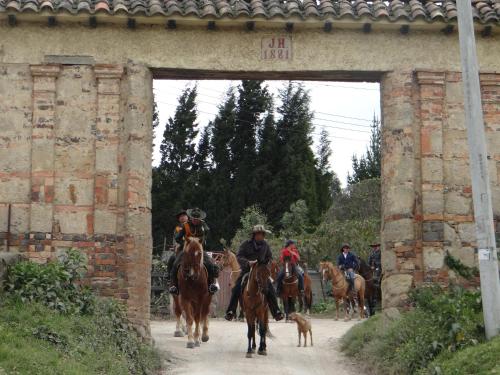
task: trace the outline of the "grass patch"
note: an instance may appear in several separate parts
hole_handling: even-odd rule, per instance
[[[135,333],[125,326],[117,328],[118,316],[113,301],[98,301],[96,305],[96,313],[89,315],[71,315],[58,313],[51,309],[38,303],[23,303],[10,300],[0,307],[0,373],[15,374],[24,374],[51,375],[58,374],[77,375],[100,374],[112,375],[135,374],[153,374],[160,366],[159,356],[152,348],[142,343]]]
[[[411,295],[415,308],[399,316],[388,317],[387,315],[381,314],[353,327],[342,339],[342,350],[348,355],[355,358],[370,368],[371,373],[378,374],[416,374],[424,368],[429,368],[430,364],[439,357],[456,353],[465,348],[472,347],[484,340],[482,323],[481,302],[479,293],[462,289],[457,287],[453,287],[446,291],[436,287],[418,289]]]

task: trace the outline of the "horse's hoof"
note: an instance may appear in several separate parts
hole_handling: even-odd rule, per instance
[[[246,358],[252,358],[252,353],[251,352],[247,352],[246,354]]]
[[[333,320],[337,321],[340,319],[336,318]]]
[[[199,341],[196,341],[194,344],[195,347],[200,347],[201,345]]]
[[[191,349],[195,348],[195,343],[193,342],[188,342],[186,346],[186,347]]]
[[[206,336],[202,336],[202,342],[206,342],[209,341],[209,336],[208,335]]]
[[[256,352],[256,348],[252,348],[251,353],[255,354],[254,353]]]
[[[175,331],[174,333],[174,337],[184,337],[184,333],[181,331]]]
[[[263,356],[267,356],[267,351],[265,350],[260,350],[259,349],[258,354]]]

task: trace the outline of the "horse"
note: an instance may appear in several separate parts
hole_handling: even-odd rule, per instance
[[[280,268],[278,262],[274,260],[272,260],[270,265],[271,277],[273,281],[274,282],[275,282],[280,271]]]
[[[171,299],[171,303],[173,304],[175,316],[176,316],[176,328],[174,333],[174,337],[184,337],[185,333],[187,333],[187,328],[185,322],[185,318],[183,314],[181,305],[179,300],[179,296],[177,295],[170,295]]]
[[[230,267],[231,271],[231,283],[230,288],[234,287],[239,276],[240,276],[241,270],[239,263],[238,263],[236,255],[229,249],[225,248],[222,258],[221,267],[222,268]],[[242,305],[242,298],[240,295],[239,302],[239,315],[238,320],[243,321],[244,319],[244,315]]]
[[[375,313],[375,306],[377,302],[380,291],[380,288],[376,284],[374,277],[374,272],[370,266],[362,259],[358,257],[359,263],[358,267],[356,271],[365,279],[365,298],[367,302],[368,308],[368,312],[369,316],[373,316]]]
[[[290,313],[295,311],[295,301],[299,296],[298,278],[296,274],[292,273],[292,266],[290,257],[284,257],[284,268],[285,276],[282,282],[282,286],[280,296],[283,304],[286,320],[288,322]]]
[[[179,292],[179,300],[186,317],[188,332],[188,337],[187,348],[200,347],[200,323],[204,324],[201,341],[206,342],[209,340],[208,331],[208,316],[212,297],[208,291],[208,273],[203,263],[203,246],[198,238],[191,237],[185,240],[184,253],[178,272]],[[193,335],[193,321],[195,324],[195,330]]]
[[[243,305],[248,328],[247,335],[248,341],[248,345],[246,357],[251,359],[256,348],[255,333],[257,324],[259,328],[260,342],[258,352],[259,355],[267,355],[266,336],[269,321],[268,316],[268,303],[266,297],[270,272],[270,268],[265,264],[259,264],[256,262],[250,262],[250,270],[246,284],[242,293],[243,297]]]
[[[336,308],[336,316],[335,320],[339,320],[339,302],[343,299],[345,310],[345,321],[351,320],[351,313],[347,312],[349,303],[354,307],[354,299],[351,292],[348,295],[348,289],[349,285],[345,277],[343,272],[336,267],[330,262],[320,262],[320,272],[322,273],[323,281],[328,281],[329,279],[332,283],[332,293],[335,300]],[[359,321],[364,317],[365,279],[356,273],[354,283],[354,291],[357,296],[359,305]]]

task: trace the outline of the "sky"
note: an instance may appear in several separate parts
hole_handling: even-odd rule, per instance
[[[347,174],[352,171],[352,154],[361,155],[366,151],[370,137],[370,125],[374,115],[380,118],[380,91],[378,83],[329,82],[323,82],[303,81],[304,86],[309,92],[311,99],[311,109],[314,113],[313,128],[314,152],[317,149],[320,131],[324,129],[328,131],[332,149],[331,167],[336,173],[345,187],[347,179]],[[198,121],[201,130],[218,112],[217,107],[222,101],[230,85],[237,86],[240,81],[214,80],[187,81],[183,80],[154,80],[154,95],[159,109],[160,124],[156,130],[155,139],[155,147],[153,155],[153,165],[158,165],[160,158],[159,148],[166,123],[169,117],[173,117],[181,93],[187,86],[198,85],[198,99],[197,103]],[[275,94],[275,105],[279,104],[277,98],[278,90],[289,83],[286,81],[265,81],[271,93]]]

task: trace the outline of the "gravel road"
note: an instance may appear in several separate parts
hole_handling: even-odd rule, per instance
[[[304,374],[325,375],[362,375],[354,367],[353,363],[342,355],[338,349],[339,339],[356,321],[351,322],[335,321],[328,319],[313,319],[312,323],[314,347],[298,347],[297,329],[295,323],[274,322],[270,323],[270,329],[275,338],[268,338],[267,343],[268,355],[265,357],[257,355],[250,359],[245,357],[247,344],[246,333],[246,323],[211,320],[209,330],[210,340],[199,348],[191,349],[186,348],[187,338],[174,338],[175,322],[165,321],[160,322],[156,321],[151,323],[152,335],[158,348],[167,354],[171,361],[169,369],[164,374],[182,374],[209,375],[232,374],[244,375],[248,374],[257,375],[300,375]]]

